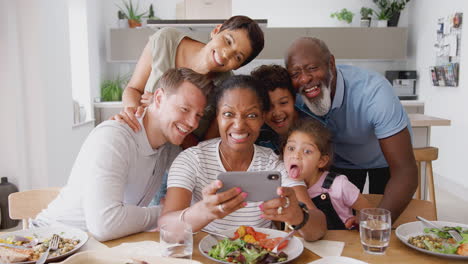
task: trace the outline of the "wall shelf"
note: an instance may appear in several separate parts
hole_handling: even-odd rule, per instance
[[[361,27],[328,27],[324,28],[264,28],[265,38],[265,49],[259,54],[258,59],[282,59],[286,50],[293,41],[301,36],[316,37],[326,42],[336,59],[380,60],[404,60],[407,56],[407,44],[408,32],[407,28],[399,27],[378,28],[374,27],[367,28]],[[108,60],[111,62],[128,62],[135,63],[138,59],[148,39],[162,24],[158,22],[158,27],[153,28],[149,27],[134,29],[110,29],[110,47],[108,50]],[[191,30],[200,26],[200,24],[195,24],[185,25],[179,30],[184,30],[195,39],[204,42],[208,41],[210,31],[206,31],[206,27],[201,26],[199,30]]]
[[[158,28],[165,27],[188,27],[192,28],[201,27],[208,27],[213,28],[217,25],[225,22],[225,19],[202,19],[204,20],[196,19],[181,19],[177,20],[148,20],[146,24],[150,27],[154,27]],[[267,19],[253,19],[261,26],[267,26]]]

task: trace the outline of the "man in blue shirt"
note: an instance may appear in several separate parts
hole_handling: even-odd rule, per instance
[[[290,46],[285,63],[297,93],[296,104],[302,115],[311,116],[321,121],[333,134],[335,153],[333,170],[344,174],[362,191],[368,173],[371,193],[383,193],[384,197],[379,207],[390,209],[394,220],[399,216],[411,199],[418,185],[417,176],[417,169],[413,154],[410,132],[410,122],[399,100],[395,95],[389,82],[379,74],[352,66],[335,65],[335,59],[324,42],[315,38],[300,38]]]

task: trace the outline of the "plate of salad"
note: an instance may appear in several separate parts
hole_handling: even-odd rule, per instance
[[[425,225],[422,222],[418,221],[400,225],[395,232],[397,237],[406,245],[416,250],[429,254],[448,258],[468,260],[468,225],[443,221],[432,221],[436,224],[441,227],[441,229],[431,228]],[[455,230],[460,233],[463,238],[461,242],[457,242],[449,235],[448,230]]]
[[[0,236],[0,263],[11,263],[34,264],[47,249],[49,247],[49,243],[53,235],[56,234],[59,236],[59,249],[55,251],[51,251],[48,256],[47,261],[57,261],[76,252],[87,242],[88,238],[87,233],[79,229],[70,227],[41,227],[43,228],[38,228],[14,231],[14,232],[2,234]]]
[[[219,233],[226,235],[230,238],[223,239],[210,235],[205,236],[199,243],[199,250],[204,256],[212,260],[222,263],[262,264],[267,263],[276,263],[274,264],[286,263],[295,259],[300,256],[304,248],[302,242],[296,237],[284,242],[280,245],[278,255],[271,251],[281,239],[288,234],[282,231],[264,228],[256,228],[241,226],[239,228],[221,231]]]

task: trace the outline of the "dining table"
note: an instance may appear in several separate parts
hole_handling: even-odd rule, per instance
[[[407,246],[398,239],[393,229],[391,236],[389,246],[384,255],[374,255],[365,253],[360,242],[360,238],[359,231],[353,230],[329,230],[326,234],[323,239],[334,241],[341,241],[345,243],[342,255],[348,257],[360,260],[365,262],[374,264],[383,263],[423,263],[427,264],[446,263],[467,263],[467,260],[457,260],[448,258],[444,258],[423,253],[413,249]],[[144,232],[105,242],[103,243],[109,247],[114,247],[124,243],[147,241],[154,241],[159,242],[159,232]],[[207,258],[201,254],[198,247],[200,240],[208,234],[203,232],[199,232],[194,235],[194,245],[192,259],[204,263],[218,263]],[[305,248],[301,255],[290,263],[309,263],[322,257]]]

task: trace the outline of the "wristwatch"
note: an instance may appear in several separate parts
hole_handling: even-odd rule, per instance
[[[303,214],[303,219],[301,223],[297,225],[289,225],[292,229],[297,230],[301,229],[307,222],[309,218],[308,208],[307,207],[304,203],[300,202],[299,201],[299,205],[302,210]]]

